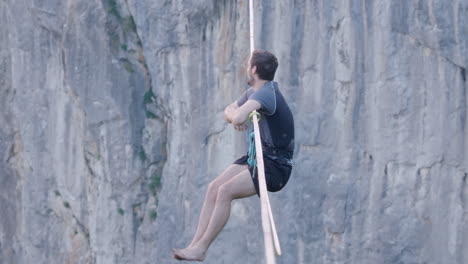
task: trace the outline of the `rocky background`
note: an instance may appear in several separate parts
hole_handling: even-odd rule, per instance
[[[236,132],[222,120],[224,107],[238,98],[245,89],[245,64],[249,55],[248,0],[173,0],[0,0],[0,264],[47,263],[174,263],[170,248],[187,246],[193,234],[207,184],[236,158],[246,152],[247,135]],[[296,116],[296,163],[291,180],[282,192],[270,195],[283,252],[277,263],[357,263],[361,264],[390,263],[468,263],[468,130],[467,126],[468,0],[349,0],[303,0],[285,1],[255,0],[256,47],[273,51],[281,62],[276,79]],[[206,263],[263,263],[264,257],[258,197],[234,202],[231,219],[208,253]]]

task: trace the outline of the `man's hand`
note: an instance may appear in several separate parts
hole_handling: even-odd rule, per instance
[[[237,101],[227,106],[224,111],[224,118],[228,123],[232,123],[232,120],[234,112],[239,108],[237,105]],[[248,129],[248,125],[245,123],[241,124],[232,124],[235,130],[240,131],[244,131]]]
[[[244,131],[248,129],[248,125],[245,123],[244,124],[238,125],[233,125],[234,129],[238,131]]]

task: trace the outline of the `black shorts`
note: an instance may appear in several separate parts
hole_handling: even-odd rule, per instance
[[[292,167],[288,165],[282,164],[268,158],[269,157],[264,157],[265,178],[268,192],[276,192],[280,190],[285,186],[289,179],[291,173]],[[253,182],[258,196],[259,192],[258,173],[256,166],[255,168],[255,177],[253,177],[253,167],[249,165],[247,161],[248,159],[248,155],[245,155],[233,162],[233,164],[244,165],[248,165],[248,168],[252,177]]]

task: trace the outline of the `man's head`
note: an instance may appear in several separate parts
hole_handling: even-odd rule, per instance
[[[256,50],[252,53],[247,69],[248,84],[252,86],[257,80],[261,80],[272,81],[274,78],[275,73],[278,66],[278,61],[276,57],[270,52],[263,50]]]

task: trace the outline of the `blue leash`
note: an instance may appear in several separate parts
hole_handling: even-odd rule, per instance
[[[256,158],[255,141],[255,137],[254,132],[251,132],[249,136],[249,151],[248,155],[249,157],[247,161],[250,166],[253,167],[252,175],[252,179],[256,177],[256,162],[257,164]]]
[[[249,150],[248,154],[249,158],[248,159],[248,164],[253,167],[255,168],[256,164],[256,158],[255,141],[255,137],[254,132],[251,132],[249,135]]]
[[[253,167],[252,176],[252,178],[255,178],[255,173],[257,166],[257,154],[255,151],[255,133],[253,130],[249,135],[249,158],[247,161],[248,164],[252,167]],[[256,115],[258,119],[259,122],[261,117],[261,116],[257,111],[253,111],[249,116],[250,121],[254,122],[253,121],[253,115]]]
[[[249,157],[247,161],[250,166],[253,167],[252,178],[255,178],[256,168],[257,163],[256,158],[255,139],[255,135],[253,130],[249,135],[249,148],[248,157]],[[255,115],[258,117],[258,121],[260,121],[261,117],[261,116],[258,112],[254,111],[250,113],[248,118],[253,122],[253,115]]]

